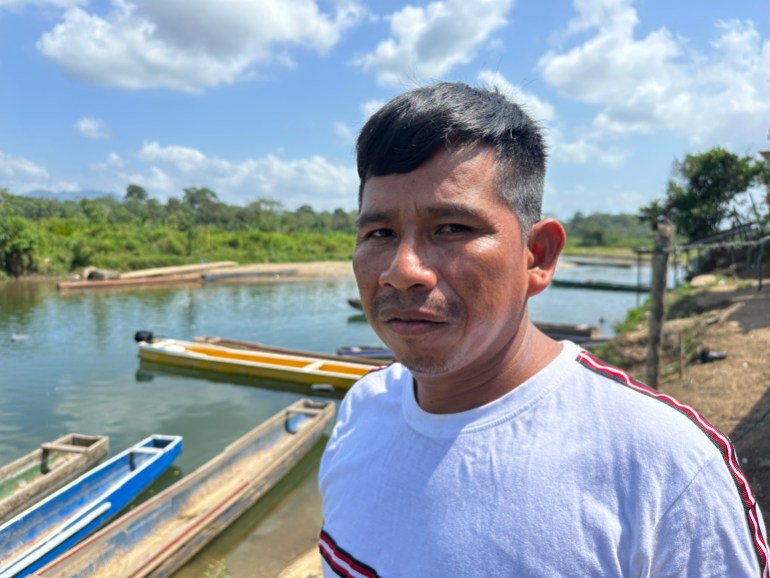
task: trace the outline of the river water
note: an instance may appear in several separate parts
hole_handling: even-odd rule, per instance
[[[153,433],[183,435],[184,452],[159,486],[169,483],[207,461],[229,443],[299,397],[322,398],[299,388],[288,390],[278,382],[175,373],[140,364],[133,336],[137,330],[152,330],[155,335],[185,339],[203,335],[258,341],[268,344],[333,353],[341,345],[375,345],[381,342],[346,299],[357,294],[353,278],[283,283],[272,284],[210,284],[186,286],[58,292],[53,282],[16,281],[0,283],[0,464],[5,464],[63,433],[109,434],[111,455]],[[176,575],[182,577],[201,577],[212,563],[224,561],[233,578],[275,575],[285,564],[315,543],[320,524],[320,504],[315,485],[320,446],[269,496],[240,519]],[[530,302],[530,317],[536,321],[559,323],[587,323],[600,326],[603,336],[612,335],[612,326],[640,301],[635,293],[550,288]],[[637,268],[569,267],[567,262],[556,274],[566,279],[590,279],[637,283]],[[649,271],[643,270],[642,281],[647,283]]]

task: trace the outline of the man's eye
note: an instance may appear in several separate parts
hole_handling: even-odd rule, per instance
[[[443,225],[438,229],[438,233],[460,233],[467,232],[471,231],[471,228],[465,225],[453,223]]]
[[[376,229],[366,234],[365,237],[370,238],[387,238],[393,236],[393,230],[385,228]]]

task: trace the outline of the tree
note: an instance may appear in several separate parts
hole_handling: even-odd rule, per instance
[[[138,185],[133,184],[129,184],[126,189],[125,200],[129,201],[134,200],[134,201],[143,202],[148,199],[148,194],[146,190],[142,187]]]
[[[728,217],[740,220],[739,208],[742,200],[737,197],[758,182],[760,164],[748,156],[740,157],[716,146],[707,152],[696,155],[687,155],[683,161],[674,163],[674,178],[668,181],[666,197],[663,201],[657,200],[642,208],[640,217],[644,220],[654,223],[659,215],[666,215],[676,226],[678,231],[691,240],[702,238],[718,231],[722,222]]]
[[[184,189],[183,202],[195,211],[218,201],[218,197],[215,192],[205,187],[189,187]]]
[[[34,271],[36,267],[35,253],[37,248],[37,239],[30,223],[24,218],[12,215],[7,217],[0,214],[0,269],[13,276],[17,277]]]

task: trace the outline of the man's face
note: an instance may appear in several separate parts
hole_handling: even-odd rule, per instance
[[[526,300],[528,292],[528,269],[532,256],[523,241],[517,216],[497,197],[495,184],[494,153],[490,148],[478,147],[461,153],[441,151],[411,173],[369,178],[364,185],[353,264],[364,310],[372,327],[398,358],[416,375],[453,375],[470,378],[483,372],[490,362],[513,342],[526,319]]]

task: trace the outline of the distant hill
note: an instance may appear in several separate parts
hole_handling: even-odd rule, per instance
[[[120,200],[123,198],[111,192],[92,190],[57,192],[47,190],[35,190],[23,194],[22,196],[62,201],[101,198],[99,197],[110,196]]]

